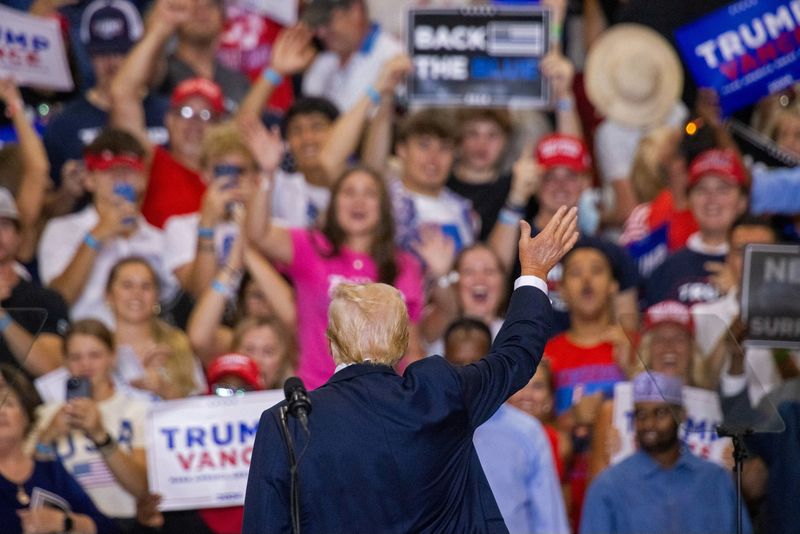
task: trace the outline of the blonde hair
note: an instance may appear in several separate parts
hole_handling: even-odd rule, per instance
[[[685,381],[685,385],[707,389],[711,389],[711,382],[705,360],[701,350],[691,336],[690,355],[690,363],[687,370],[688,376],[679,378]],[[653,332],[649,331],[644,334],[641,339],[637,351],[639,358],[633,377],[640,372],[648,370],[652,367],[652,360],[650,346]]]
[[[398,362],[407,350],[409,339],[409,317],[405,302],[398,290],[382,282],[362,285],[341,284],[334,289],[329,309],[327,334],[333,359],[337,363],[359,363],[369,360],[374,363],[392,365]]]
[[[675,142],[675,129],[667,127],[663,127],[652,131],[640,141],[632,166],[631,179],[635,194],[639,202],[651,202],[666,185],[666,177],[664,171],[663,160],[665,149],[670,142]]]
[[[152,326],[153,337],[156,343],[168,345],[171,352],[165,363],[165,371],[170,381],[176,388],[181,398],[188,396],[197,390],[198,385],[195,381],[195,358],[188,338],[184,332],[155,317]]]
[[[206,129],[201,147],[201,151],[200,162],[201,168],[207,167],[210,163],[220,159],[225,156],[232,153],[237,153],[247,158],[254,167],[258,165],[251,151],[245,142],[237,125],[234,121],[227,121],[225,122],[211,126]]]

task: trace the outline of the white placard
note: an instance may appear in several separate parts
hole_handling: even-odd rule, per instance
[[[716,427],[722,422],[722,413],[717,394],[713,391],[686,386],[683,389],[683,403],[688,418],[680,426],[680,438],[696,456],[712,461],[721,465],[726,465],[726,455],[730,454],[729,446],[732,446],[729,438],[720,438],[716,432]],[[633,409],[632,386],[630,382],[621,382],[616,384],[614,389],[613,426],[618,432],[620,437],[620,449],[611,459],[611,463],[615,464],[632,454],[636,449],[633,419]]]
[[[0,76],[13,78],[18,85],[66,91],[72,90],[74,86],[67,60],[59,25],[55,19],[33,16],[11,8],[0,6],[0,18],[3,22],[0,28]]]
[[[243,505],[251,454],[261,413],[285,398],[282,390],[272,390],[263,392],[250,392],[240,396],[226,397],[208,396],[170,401],[154,404],[148,415],[146,434],[148,443],[147,457],[150,492],[162,495],[161,511],[179,510]]]
[[[297,0],[283,0],[279,1],[271,0],[235,0],[232,4],[246,11],[267,17],[284,26],[290,26],[296,23],[298,10]]]

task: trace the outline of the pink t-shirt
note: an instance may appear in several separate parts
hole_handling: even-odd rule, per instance
[[[331,290],[341,283],[371,283],[377,281],[377,267],[369,255],[342,248],[338,256],[327,257],[323,254],[331,250],[331,244],[320,231],[298,228],[290,230],[293,247],[293,260],[286,270],[286,274],[293,280],[296,295],[300,352],[298,375],[309,390],[323,385],[333,374],[335,366],[330,354],[326,336],[328,308]],[[406,302],[410,319],[415,323],[419,320],[424,303],[422,270],[415,258],[399,250],[396,254],[398,274],[393,284],[402,294]]]

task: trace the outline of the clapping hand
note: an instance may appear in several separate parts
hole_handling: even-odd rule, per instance
[[[574,245],[578,241],[577,220],[577,208],[573,207],[568,210],[565,206],[561,206],[545,227],[536,237],[531,238],[531,227],[525,220],[520,220],[521,233],[519,244],[519,257],[522,275],[534,275],[546,281],[549,272]]]
[[[270,174],[274,172],[280,165],[284,156],[284,145],[279,128],[276,125],[269,129],[265,127],[261,120],[255,117],[242,117],[239,121],[240,126],[245,142],[256,159],[259,167],[261,171]]]

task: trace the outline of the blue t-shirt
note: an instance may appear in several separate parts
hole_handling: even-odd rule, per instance
[[[85,96],[80,96],[68,103],[63,110],[54,116],[45,130],[43,139],[51,167],[51,177],[56,187],[61,184],[61,168],[68,159],[82,159],[84,147],[93,141],[99,132],[108,125],[109,114],[89,103]],[[148,136],[153,144],[164,144],[167,140],[166,130],[163,126],[163,120],[168,107],[168,100],[158,96],[148,96],[143,103]]]
[[[688,306],[702,302],[714,301],[720,297],[718,290],[710,281],[709,277],[711,273],[705,269],[705,262],[721,262],[725,261],[725,255],[719,255],[700,253],[685,247],[670,255],[651,275],[646,282],[645,291],[645,303],[647,307],[664,300],[676,300]]]
[[[98,534],[113,533],[118,531],[115,524],[98,510],[89,497],[59,461],[35,461],[34,471],[30,478],[23,483],[24,490],[29,497],[33,494],[34,488],[54,494],[67,503],[71,512],[88,515],[95,523]],[[19,503],[17,498],[18,487],[0,475],[0,530],[5,534],[14,534],[22,532],[21,523],[16,511],[27,507]]]

